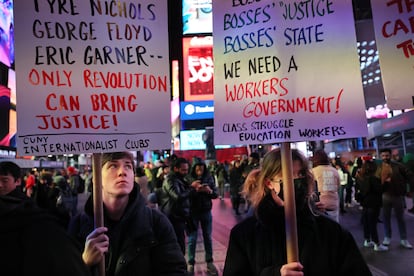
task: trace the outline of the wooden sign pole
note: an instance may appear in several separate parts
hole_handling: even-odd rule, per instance
[[[94,224],[95,228],[102,227],[104,226],[102,195],[102,172],[101,168],[102,158],[102,153],[93,153],[93,184],[94,182],[93,189],[93,200],[94,220]],[[98,270],[99,276],[105,276],[105,259],[98,264]]]
[[[299,261],[298,247],[297,228],[296,215],[295,196],[293,174],[292,154],[290,146],[290,143],[284,141],[281,145],[281,158],[282,166],[283,182],[284,184],[283,189],[285,216],[286,231],[287,263]]]

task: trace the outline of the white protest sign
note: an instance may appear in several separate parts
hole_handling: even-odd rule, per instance
[[[367,130],[364,99],[356,41],[352,5],[352,1],[305,1],[234,0],[230,1],[213,1],[214,62],[215,114],[215,144],[253,144],[348,138],[366,136]]]
[[[30,1],[15,1],[16,81],[17,90],[18,126],[17,148],[19,155],[34,155],[106,152],[128,150],[132,151],[152,149],[169,148],[171,143],[168,32],[167,19],[167,1],[120,1],[77,0],[59,1],[34,0]]]
[[[413,76],[414,72],[414,42],[413,38],[414,30],[414,1],[371,1],[373,19],[382,77],[387,106],[389,109],[398,110],[414,107],[414,80]]]

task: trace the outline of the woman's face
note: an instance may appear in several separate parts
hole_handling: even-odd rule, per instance
[[[195,174],[200,177],[201,176],[203,175],[204,171],[204,166],[202,165],[196,165],[195,170]]]
[[[293,178],[296,179],[304,176],[301,175],[302,165],[302,164],[300,160],[293,160],[292,165],[292,170]]]
[[[267,180],[266,186],[271,190],[272,197],[277,205],[282,206],[284,205],[284,203],[281,197],[283,197],[283,195],[279,196],[281,192],[282,193],[283,193],[282,188],[281,188],[283,184],[282,176],[281,172],[280,174],[275,175]]]

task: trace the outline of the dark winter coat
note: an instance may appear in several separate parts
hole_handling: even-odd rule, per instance
[[[276,205],[269,194],[263,200],[257,209],[257,216],[250,217],[237,225],[232,229],[224,269],[223,276],[271,276],[280,275],[280,267],[287,263],[284,209]],[[324,216],[315,217],[310,214],[307,208],[297,215],[299,260],[304,267],[304,275],[333,275],[337,276],[360,275],[372,275],[369,270],[351,234],[334,221]]]
[[[392,169],[391,181],[383,183],[383,193],[393,196],[402,196],[406,195],[407,191],[407,185],[414,187],[414,173],[407,169],[404,165],[397,162],[391,161],[390,165]],[[375,175],[381,179],[382,166],[383,165],[379,164],[376,171]]]
[[[240,196],[241,189],[243,185],[242,179],[243,181],[242,174],[242,167],[234,167],[230,169],[229,175],[230,189],[230,193],[232,197],[236,197]]]
[[[202,184],[207,184],[213,192],[210,194],[203,192],[198,192],[194,189],[191,189],[190,198],[190,210],[192,214],[198,213],[197,214],[205,212],[211,211],[212,207],[212,199],[218,198],[218,194],[217,189],[214,178],[209,171],[204,163],[197,163],[193,165],[190,173],[189,184],[196,180],[200,180]],[[201,178],[198,178],[195,172],[195,165],[204,165],[204,172]]]
[[[159,212],[146,206],[144,197],[140,193],[136,185],[130,195],[129,203],[125,212],[120,221],[113,221],[108,218],[104,209],[104,223],[108,230],[107,234],[110,242],[109,251],[106,255],[106,275],[114,275],[118,276],[129,275],[185,275],[186,271],[186,262],[177,242],[174,230],[166,217]],[[92,210],[92,201],[90,197],[85,206],[85,212],[78,215],[72,220],[69,229],[70,234],[74,236],[83,246],[87,236],[94,228],[94,222]]]
[[[59,224],[54,217],[50,215],[44,209],[38,208],[31,199],[14,197],[9,195],[0,197],[0,274],[10,276],[40,275],[45,276],[54,276],[58,275],[67,276],[80,275],[78,276],[90,275],[88,270],[81,258],[81,250],[76,247],[76,242],[67,234],[66,229]]]
[[[360,191],[360,202],[363,207],[372,208],[380,208],[382,205],[382,188],[381,181],[378,177],[371,175],[373,176],[369,176],[362,178],[358,178],[357,180]]]
[[[157,197],[159,197],[159,204],[160,210],[168,216],[170,220],[177,221],[186,221],[190,216],[190,194],[191,190],[190,185],[186,180],[177,173],[171,172],[165,180],[164,180],[162,188],[162,193],[157,193]]]

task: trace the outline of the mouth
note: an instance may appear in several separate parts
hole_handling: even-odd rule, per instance
[[[129,184],[128,181],[124,180],[119,180],[121,181],[118,181],[117,180],[116,185],[128,185]]]

